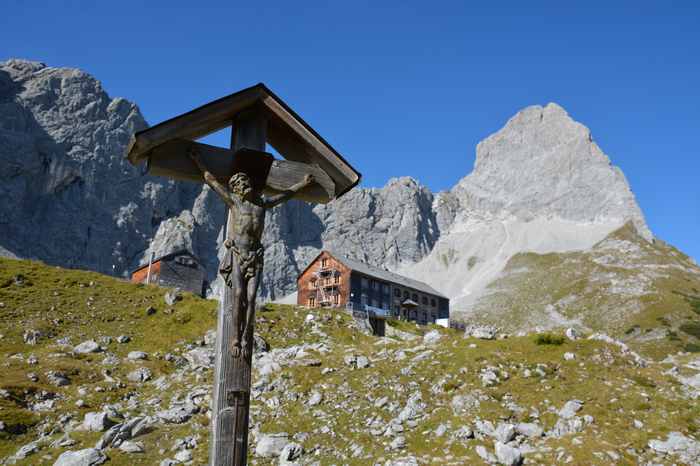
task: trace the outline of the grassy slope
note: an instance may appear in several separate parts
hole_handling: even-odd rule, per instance
[[[582,252],[542,254],[526,253],[517,255],[509,263],[500,278],[489,287],[489,293],[470,314],[468,318],[495,324],[509,330],[521,328],[576,326],[609,333],[623,338],[640,351],[657,356],[683,349],[693,351],[699,350],[697,335],[683,330],[700,321],[700,269],[686,256],[674,248],[660,241],[648,243],[637,235],[629,224],[613,233],[590,251]],[[650,338],[655,334],[661,338]]]
[[[552,412],[574,397],[586,402],[582,413],[595,416],[595,424],[576,437],[583,442],[575,446],[570,438],[541,440],[551,451],[541,453],[540,464],[554,464],[558,446],[574,456],[574,464],[608,464],[610,460],[598,460],[591,452],[615,450],[624,458],[617,464],[634,464],[627,448],[643,449],[649,439],[677,430],[691,434],[699,428],[700,406],[682,396],[677,382],[662,373],[668,365],[637,368],[613,346],[588,340],[564,343],[560,346],[537,346],[531,336],[495,341],[464,339],[457,333],[442,329],[443,338],[437,346],[422,348],[420,340],[412,342],[382,340],[357,333],[346,313],[320,310],[309,311],[290,306],[272,306],[258,315],[257,330],[275,349],[303,343],[325,342],[331,351],[308,355],[321,361],[321,367],[286,366],[269,378],[285,389],[264,393],[252,402],[253,422],[264,432],[309,432],[309,438],[303,442],[307,457],[328,464],[346,456],[351,442],[364,446],[364,457],[343,459],[342,463],[362,465],[410,453],[432,464],[481,464],[473,449],[478,444],[493,445],[483,440],[451,441],[449,434],[438,438],[429,432],[443,422],[454,430],[479,418],[496,423],[503,419],[527,421],[531,407],[540,410],[542,427],[551,428],[557,418]],[[199,386],[210,386],[212,372],[183,372],[158,357],[159,353],[183,351],[185,344],[199,340],[214,324],[215,303],[188,296],[168,314],[162,298],[164,290],[153,287],[137,286],[93,273],[59,269],[31,262],[0,259],[0,334],[0,353],[3,357],[0,388],[11,391],[12,399],[0,399],[0,420],[15,427],[28,426],[27,434],[0,433],[0,459],[54,426],[59,417],[69,413],[77,419],[107,403],[121,401],[128,393],[137,393],[141,401],[156,397],[166,401]],[[125,382],[124,386],[105,382],[100,363],[105,354],[74,357],[55,343],[57,337],[70,337],[74,345],[86,339],[129,334],[133,340],[127,344],[110,343],[107,350],[123,359],[130,350],[143,350],[153,354],[147,364],[157,376],[165,375],[173,384],[162,392],[149,382],[140,386],[125,380],[125,374],[137,364],[124,361],[110,376]],[[139,438],[146,446],[146,454],[130,455],[109,448],[110,465],[156,464],[177,437],[199,434],[200,446],[194,450],[196,464],[206,464],[207,416],[199,413],[190,423],[178,426],[160,425],[151,433]],[[417,428],[405,432],[407,447],[403,453],[385,449],[392,438],[371,436],[366,421],[377,416],[387,422],[399,413],[373,407],[373,401],[385,395],[401,409],[411,393],[420,392],[428,406]],[[55,410],[37,415],[24,408],[41,390],[58,394]],[[469,413],[454,413],[449,403],[456,394],[483,394],[481,405]],[[482,387],[478,374],[484,366],[497,366],[511,376],[494,387]],[[63,449],[46,448],[19,464],[51,464]],[[342,360],[347,353],[367,355],[372,361],[371,368],[351,370]],[[40,340],[37,346],[24,345],[21,335],[26,328],[40,329],[55,336]],[[46,382],[47,370],[62,370],[71,377],[72,385],[56,388]],[[79,443],[71,449],[90,447],[100,437],[100,433],[71,433]],[[312,389],[322,391],[325,401],[313,408],[304,405]],[[540,363],[545,376],[522,377],[524,368],[534,369]],[[508,398],[526,410],[521,415],[503,407]],[[420,333],[428,329],[401,322],[402,329]],[[39,383],[31,383],[25,376],[31,370],[40,376]],[[410,360],[429,349],[431,356],[415,363]],[[632,419],[642,420],[645,429],[631,429]],[[578,358],[570,362],[563,359],[564,352],[575,352]],[[80,409],[73,404],[81,397],[91,406]],[[25,360],[32,353],[40,362],[30,367]],[[407,358],[397,363],[396,353],[405,349]],[[158,311],[147,317],[145,309],[152,304]],[[78,387],[88,388],[89,395],[78,396]],[[309,312],[315,315],[314,323],[304,323]],[[25,284],[16,284],[16,275],[25,276]],[[321,433],[322,426],[331,426],[331,432]],[[332,368],[336,371],[322,375],[323,368]],[[279,407],[269,401],[278,398]]]
[[[22,425],[34,425],[29,435],[10,435],[0,432],[0,458],[13,453],[18,446],[34,439],[34,432],[52,424],[61,414],[70,413],[80,420],[86,412],[98,410],[103,404],[118,402],[131,391],[140,388],[129,382],[123,388],[103,382],[103,353],[75,356],[69,354],[71,347],[56,345],[56,339],[68,337],[74,346],[88,339],[99,340],[104,336],[116,337],[125,333],[132,338],[128,344],[110,343],[108,351],[123,359],[130,351],[139,350],[152,354],[150,360],[137,364],[149,367],[156,374],[169,374],[175,369],[162,359],[162,354],[182,342],[201,338],[215,323],[215,303],[186,294],[173,313],[166,313],[168,308],[163,300],[164,290],[154,286],[135,285],[96,273],[51,267],[37,262],[0,259],[0,326],[0,353],[3,357],[0,386],[12,394],[12,399],[0,399],[0,420],[12,429],[22,430]],[[58,403],[60,408],[54,412],[34,414],[24,408],[41,390],[56,394],[66,399]],[[62,371],[73,381],[69,386],[57,388],[47,382],[47,371]],[[35,329],[46,335],[34,346],[23,343],[23,332],[28,329]],[[136,367],[137,363],[123,363],[111,376],[126,382],[126,373]],[[100,437],[100,433],[85,433],[74,436],[91,445]],[[80,398],[88,399],[88,406],[81,409],[74,407],[73,402]],[[146,455],[136,464],[153,464],[156,456]],[[77,394],[78,387],[87,387],[91,392],[86,398]],[[37,383],[30,382],[26,376],[29,371],[40,375]],[[28,365],[26,359],[32,353],[39,361],[37,365]],[[156,307],[156,313],[149,316],[145,310],[150,306]],[[24,277],[24,284],[15,284],[17,275]],[[95,387],[104,387],[104,392],[94,392]],[[35,464],[36,458],[31,457],[29,464]],[[116,451],[112,456],[126,456]],[[190,429],[174,428],[173,431]],[[123,464],[129,464],[125,458]]]

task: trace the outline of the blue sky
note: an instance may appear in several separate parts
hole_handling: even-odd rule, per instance
[[[19,57],[42,61],[52,66],[80,67],[97,77],[112,96],[123,96],[137,103],[151,125],[238,89],[262,81],[283,98],[364,174],[364,186],[382,186],[390,177],[409,175],[436,191],[450,188],[472,169],[477,142],[502,127],[509,117],[525,106],[555,101],[591,130],[596,141],[626,175],[654,233],[700,260],[700,158],[697,154],[700,135],[700,7],[698,2],[481,2],[399,1],[365,1],[147,2],[27,1],[5,0],[0,21],[0,58]],[[212,140],[226,145],[224,135]]]

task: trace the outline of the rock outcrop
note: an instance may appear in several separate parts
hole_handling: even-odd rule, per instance
[[[7,252],[25,258],[36,258],[54,264],[116,274],[126,273],[143,253],[151,237],[161,221],[179,213],[193,202],[200,188],[142,175],[124,160],[124,150],[133,132],[145,128],[146,124],[136,105],[120,98],[110,98],[96,79],[80,70],[48,67],[41,63],[21,60],[10,60],[0,65],[0,195],[5,201],[0,204],[0,241]]]
[[[438,196],[434,205],[441,235],[430,255],[418,264],[402,268],[404,273],[423,280],[452,298],[451,307],[457,311],[473,309],[488,286],[499,276],[511,258],[522,252],[548,253],[586,250],[629,221],[639,234],[649,242],[653,238],[624,176],[595,143],[588,129],[574,120],[557,104],[528,107],[511,118],[503,128],[477,145],[475,169],[451,190]]]
[[[632,221],[640,234],[650,241],[652,236],[621,169],[614,166],[593,140],[589,129],[575,121],[558,104],[550,103],[544,107],[532,106],[521,111],[508,121],[504,128],[479,143],[476,152],[476,160],[473,172],[460,181],[451,192],[459,201],[461,213],[473,211],[503,218],[512,216],[522,221],[531,221],[542,216],[583,223],[615,223]]]

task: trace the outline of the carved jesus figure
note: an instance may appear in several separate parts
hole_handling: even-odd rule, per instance
[[[229,208],[230,217],[228,238],[225,242],[227,251],[219,270],[227,286],[233,289],[231,307],[227,311],[232,313],[234,335],[230,350],[234,357],[242,356],[248,357],[252,349],[247,346],[252,340],[256,296],[262,273],[264,252],[261,239],[263,233],[266,210],[280,204],[289,199],[296,193],[314,182],[313,175],[308,175],[300,182],[290,187],[281,194],[267,198],[258,190],[254,189],[253,184],[248,175],[242,172],[234,173],[226,186],[217,180],[204,164],[196,150],[192,149],[188,154],[202,173],[205,181],[223,200]]]

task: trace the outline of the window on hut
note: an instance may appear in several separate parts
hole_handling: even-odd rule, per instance
[[[181,265],[187,266],[189,267],[193,267],[195,266],[195,262],[194,261],[191,257],[185,256],[179,256],[175,258],[175,262]]]

